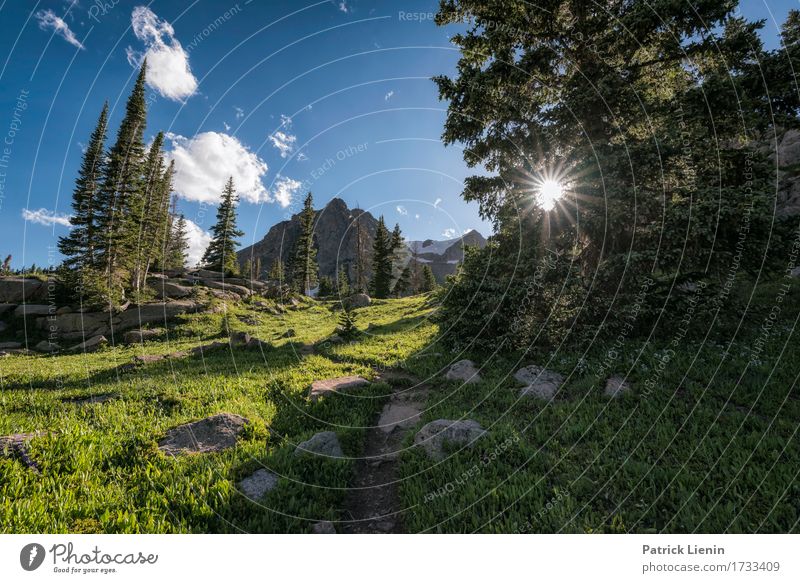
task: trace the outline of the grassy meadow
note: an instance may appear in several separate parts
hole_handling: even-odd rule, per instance
[[[764,336],[762,324],[769,311],[748,311],[743,324],[724,331],[727,342],[688,337],[671,350],[669,332],[650,339],[627,340],[612,363],[602,342],[586,353],[552,349],[513,355],[454,353],[440,346],[438,326],[429,319],[436,308],[430,296],[374,301],[372,306],[356,310],[358,328],[370,330],[354,343],[334,345],[321,342],[335,330],[339,314],[334,302],[308,302],[277,316],[251,303],[229,306],[226,312],[193,314],[175,323],[161,339],[138,346],[109,348],[87,355],[11,356],[0,360],[0,434],[48,432],[30,441],[30,455],[42,470],[37,474],[12,456],[0,456],[0,531],[8,533],[35,532],[176,533],[203,532],[307,532],[316,520],[341,520],[342,501],[352,478],[353,461],[294,457],[294,445],[321,430],[336,430],[346,456],[360,456],[366,429],[373,423],[392,387],[379,381],[353,395],[337,395],[312,403],[306,396],[312,380],[356,373],[374,381],[382,371],[401,369],[432,387],[421,424],[437,418],[478,420],[488,432],[487,438],[436,463],[413,447],[401,454],[399,491],[405,529],[412,532],[795,532],[800,518],[800,451],[797,433],[800,414],[796,325],[800,295],[794,288],[783,298],[779,322]],[[172,458],[161,454],[156,444],[169,428],[221,412],[235,413],[251,420],[237,446],[225,452]],[[117,368],[137,355],[173,353],[226,337],[233,331],[246,331],[273,346],[260,349],[229,348],[146,364],[124,373]],[[532,362],[562,373],[567,380],[552,403],[520,398],[513,371]],[[258,503],[249,501],[236,491],[237,482],[262,466],[280,475],[279,485]],[[468,385],[443,380],[449,363],[471,357],[481,368],[482,382]],[[603,396],[605,377],[612,373],[626,373],[635,390],[617,400]],[[753,305],[772,306],[779,287],[771,284],[758,289]],[[80,404],[76,399],[109,394],[112,399]],[[398,374],[386,380],[405,387],[412,382]],[[714,330],[712,323],[695,323],[702,329]]]

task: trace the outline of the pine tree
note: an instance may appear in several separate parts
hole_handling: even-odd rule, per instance
[[[143,177],[143,167],[145,147],[143,137],[146,121],[145,83],[147,66],[145,60],[142,65],[133,90],[126,104],[126,112],[118,131],[116,140],[110,151],[104,169],[99,208],[102,213],[99,230],[100,265],[105,275],[109,291],[114,294],[124,286],[126,272],[130,267],[130,259],[135,256],[139,230],[138,225],[132,226],[131,207],[137,206],[144,190]]]
[[[172,182],[164,166],[164,157],[162,149],[164,138],[163,132],[159,132],[150,147],[144,165],[143,188],[139,195],[131,197],[127,210],[129,227],[139,232],[132,255],[128,258],[130,262],[130,286],[134,293],[141,292],[151,266],[157,259],[163,248],[163,239],[166,233],[166,226],[168,218],[167,205],[171,188],[164,181]]]
[[[318,297],[322,298],[332,296],[335,292],[335,288],[334,284],[332,280],[329,276],[323,276],[319,278]]]
[[[436,288],[437,283],[435,277],[431,268],[429,265],[424,265],[422,269],[421,277],[420,292],[427,292],[431,291]]]
[[[344,306],[339,318],[336,333],[343,339],[347,341],[353,341],[361,335],[361,331],[357,327],[355,323],[356,317],[355,312]]]
[[[362,224],[362,217],[363,211],[358,208],[353,211],[358,213],[355,220],[356,240],[355,275],[355,280],[352,291],[356,293],[363,293],[367,290],[366,273],[366,265],[367,261],[366,252],[366,235],[365,230]]]
[[[260,279],[262,271],[262,261],[260,256],[256,256],[254,260],[254,273],[251,277],[251,279]]]
[[[304,201],[304,207],[300,214],[300,233],[295,244],[292,265],[292,285],[296,291],[308,295],[317,282],[317,274],[316,251],[314,244],[314,222],[316,214],[313,208],[313,198],[310,191]]]
[[[69,234],[59,239],[58,246],[60,252],[65,256],[64,265],[70,269],[81,269],[95,267],[95,247],[97,241],[99,193],[104,167],[104,151],[108,120],[108,103],[106,102],[87,146],[75,185],[72,204],[73,213],[70,219],[71,229]]]
[[[182,213],[173,221],[167,246],[166,246],[164,263],[163,268],[171,270],[178,270],[184,268],[188,258],[187,253],[189,246],[186,219]]]
[[[392,257],[393,251],[392,246],[391,235],[386,227],[384,217],[380,216],[378,223],[373,248],[373,263],[372,265],[373,277],[370,283],[370,292],[377,298],[387,298],[391,292],[392,270]]]
[[[230,177],[224,189],[220,203],[217,210],[216,223],[211,229],[212,239],[204,254],[202,262],[208,269],[222,272],[229,276],[237,274],[239,267],[235,250],[240,244],[235,238],[243,236],[243,232],[238,229],[236,223],[236,207],[238,200],[234,186],[233,178]]]
[[[338,272],[336,281],[338,294],[341,299],[350,295],[350,285],[349,280],[346,269],[344,265],[342,265]]]
[[[410,266],[406,266],[401,273],[393,288],[393,294],[397,297],[401,297],[405,295],[408,295],[411,290],[411,270]]]
[[[268,279],[273,280],[280,282],[283,282],[285,278],[285,269],[283,261],[278,257],[274,259],[268,274]]]

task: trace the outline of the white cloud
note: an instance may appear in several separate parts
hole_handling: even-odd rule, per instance
[[[347,14],[350,10],[349,6],[348,6],[344,0],[342,0],[338,2],[338,9],[342,12]]]
[[[408,211],[407,210],[404,206],[400,205],[396,206],[396,211],[401,215],[407,216],[408,215]]]
[[[415,214],[415,219],[419,220],[420,219],[420,215],[419,214]]]
[[[41,29],[44,30],[52,29],[54,33],[61,37],[72,45],[82,50],[85,49],[84,45],[78,40],[65,21],[59,17],[51,10],[47,9],[36,13],[35,17]]]
[[[234,137],[223,133],[205,132],[189,138],[169,133],[166,137],[172,143],[172,150],[167,152],[167,159],[175,161],[176,169],[174,180],[175,191],[183,198],[187,200],[216,203],[229,176],[233,176],[235,186],[242,200],[255,203],[271,200],[261,181],[268,169],[267,164]]]
[[[134,7],[131,18],[132,27],[135,35],[146,46],[143,54],[127,47],[128,62],[133,66],[139,66],[143,57],[148,60],[147,81],[150,86],[163,96],[172,100],[181,101],[197,92],[198,83],[189,66],[188,54],[174,36],[174,30],[169,22],[159,19],[155,13],[145,6]]]
[[[48,226],[57,225],[69,227],[70,225],[70,217],[67,215],[61,215],[43,208],[34,211],[25,208],[22,212],[23,219],[37,224]]]
[[[291,203],[293,195],[302,187],[302,182],[286,177],[278,176],[273,191],[273,198],[284,208],[288,207]]]
[[[395,91],[391,90],[389,92],[385,94],[384,100],[387,101],[393,97]]]
[[[437,198],[434,203],[434,208],[438,208],[438,206],[442,201],[442,199],[441,198]]]
[[[282,131],[277,131],[273,134],[269,138],[275,148],[279,150],[281,158],[287,158],[293,150],[296,142],[296,136]]]
[[[226,131],[227,132],[231,130],[231,127],[228,123],[223,121],[223,124]]]
[[[303,152],[302,151],[297,153],[296,158],[297,161],[304,161],[308,160],[308,156]]]
[[[234,108],[235,110],[235,116],[237,120],[238,120],[243,118],[245,114],[243,109],[235,106]]]
[[[211,239],[211,234],[205,231],[193,221],[186,219],[187,235],[189,246],[187,250],[187,262],[188,266],[193,267],[199,263]]]
[[[452,228],[449,228],[444,230],[440,235],[446,239],[451,239],[456,237],[457,235],[457,230]]]

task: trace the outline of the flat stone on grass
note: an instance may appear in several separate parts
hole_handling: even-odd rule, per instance
[[[369,381],[359,376],[346,376],[322,380],[315,381],[311,384],[309,397],[312,401],[316,401],[322,396],[338,392],[345,392],[352,389],[369,384]]]
[[[294,454],[297,456],[308,454],[326,457],[339,458],[345,457],[335,432],[331,431],[325,431],[316,434],[306,441],[299,444],[296,448]]]
[[[235,446],[239,436],[249,422],[246,418],[231,413],[221,413],[200,420],[170,429],[159,443],[159,449],[169,455],[218,452]]]
[[[238,486],[243,495],[254,501],[260,500],[265,494],[275,488],[278,482],[278,476],[271,472],[265,469],[259,469],[249,476],[240,481]]]
[[[480,382],[481,378],[475,365],[471,360],[464,359],[453,364],[448,371],[445,378],[448,380],[457,381],[461,381],[468,384]]]
[[[444,445],[464,446],[473,445],[476,440],[487,433],[476,420],[457,420],[439,419],[424,425],[414,437],[414,444],[423,448],[431,459],[439,461],[445,458]]]
[[[614,398],[618,398],[629,393],[632,389],[631,384],[627,381],[623,375],[613,375],[612,377],[608,378],[604,389],[604,393],[607,397]]]
[[[527,385],[520,390],[520,397],[526,397],[530,396],[546,400],[551,400],[555,395],[559,388],[563,383],[564,378],[561,374],[535,365],[530,365],[519,370],[515,373],[514,378],[521,383]]]

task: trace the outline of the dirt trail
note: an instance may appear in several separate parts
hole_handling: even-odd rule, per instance
[[[426,403],[429,387],[423,384],[417,384],[410,387],[395,387],[373,427],[367,430],[363,456],[355,464],[354,479],[345,501],[345,506],[339,530],[345,533],[400,533],[405,532],[402,520],[398,491],[398,459],[404,439],[417,423]],[[416,379],[409,376],[389,373],[378,378],[385,380],[402,376],[416,383]]]

